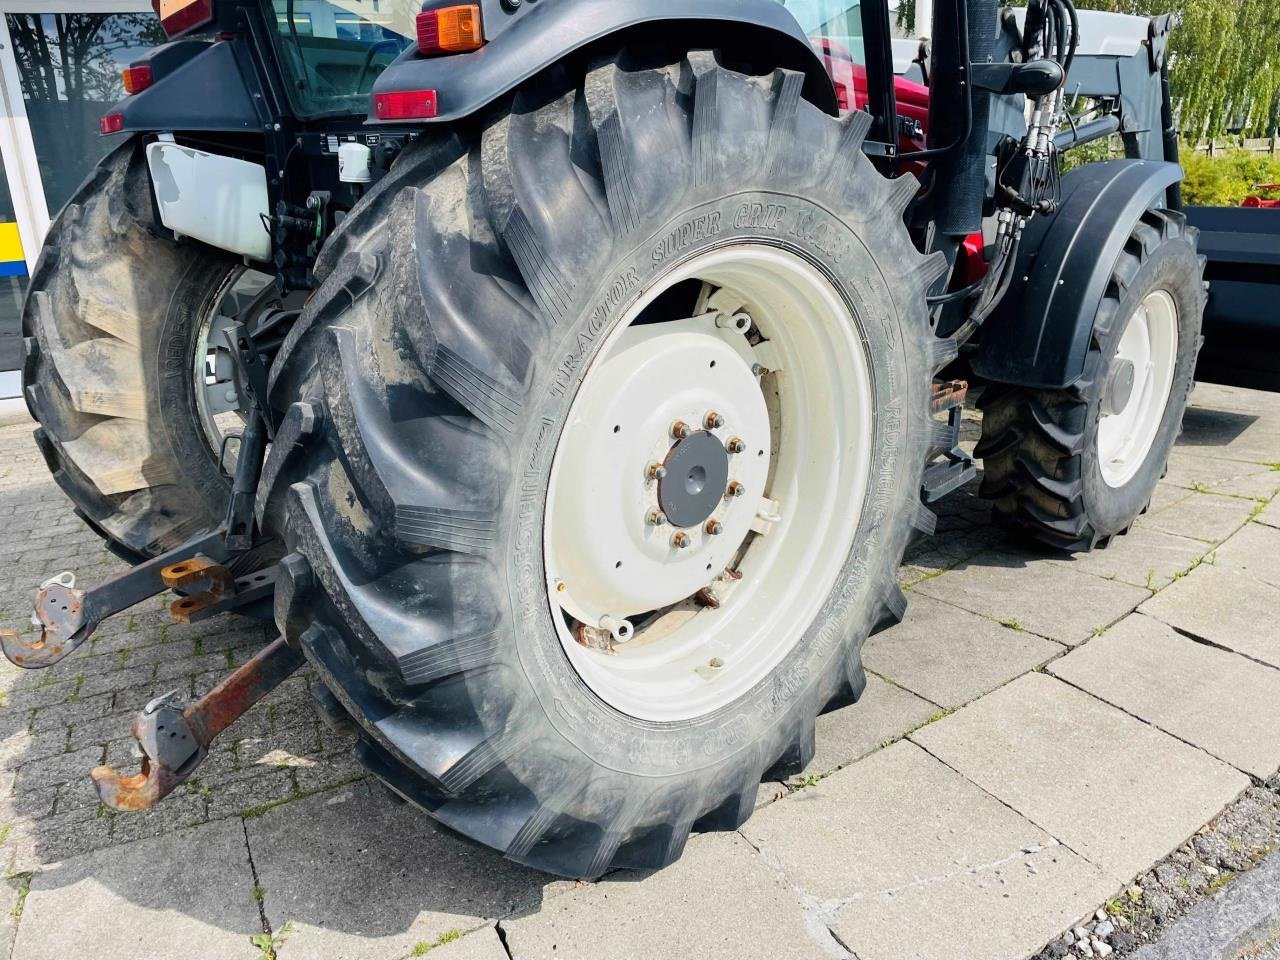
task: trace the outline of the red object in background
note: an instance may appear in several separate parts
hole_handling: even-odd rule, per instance
[[[814,39],[814,45],[822,56],[836,93],[838,107],[843,112],[865,108],[868,101],[867,73],[864,66],[855,62],[849,51],[828,37]],[[929,88],[923,84],[895,75],[894,90],[898,116],[918,124],[919,137],[900,130],[898,148],[903,152],[925,149],[928,124]],[[959,255],[959,274],[961,286],[974,284],[987,274],[984,236],[979,232],[964,239]],[[925,163],[907,160],[902,167],[909,173],[918,174],[924,170]]]
[[[985,242],[982,232],[977,232],[966,237],[962,244],[958,259],[959,263],[960,287],[968,286],[977,282],[987,274],[988,264],[985,258]]]
[[[1250,208],[1280,209],[1280,199],[1271,199],[1258,196],[1247,196],[1240,206]],[[1261,184],[1255,185],[1254,189],[1259,190],[1280,190],[1280,183],[1274,183],[1272,184]]]
[[[839,44],[826,37],[814,41],[835,89],[838,105],[842,112],[866,107],[868,100],[867,74],[864,66],[855,62],[851,53]],[[919,124],[921,136],[917,137],[902,131],[899,140],[899,150],[912,151],[925,148],[924,135],[927,131],[929,95],[928,86],[895,75],[894,87],[898,115]],[[908,168],[917,173],[923,166],[919,164],[908,164]]]

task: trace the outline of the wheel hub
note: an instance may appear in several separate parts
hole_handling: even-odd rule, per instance
[[[688,528],[702,524],[711,516],[726,496],[729,479],[729,456],[724,442],[711,432],[704,429],[677,442],[671,449],[664,464],[665,474],[658,482],[657,492],[659,505],[668,522],[677,527]]]
[[[771,437],[768,411],[741,332],[717,327],[712,316],[639,326],[626,331],[599,372],[579,395],[577,410],[592,411],[569,424],[560,448],[565,479],[549,506],[553,534],[548,574],[556,585],[556,601],[576,619],[591,626],[665,607],[693,596],[729,565],[750,528],[767,477]],[[756,497],[733,496],[730,483],[738,490],[755,491]],[[732,455],[726,446],[735,440],[740,453]]]

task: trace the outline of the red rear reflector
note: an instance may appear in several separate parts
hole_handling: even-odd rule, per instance
[[[213,0],[152,0],[153,7],[160,18],[164,30],[167,36],[171,37],[209,22],[213,17]]]
[[[124,120],[121,112],[107,114],[100,119],[99,126],[101,134],[108,135],[120,132],[124,126]]]
[[[122,72],[123,85],[127,93],[131,95],[146,89],[154,83],[150,65],[137,65],[125,68]]]
[[[438,107],[437,94],[435,90],[422,90],[418,91],[400,91],[375,94],[375,117],[380,120],[428,119],[437,117]]]
[[[484,43],[480,8],[476,3],[424,11],[416,17],[419,54],[427,56],[441,54],[469,52],[480,48]]]

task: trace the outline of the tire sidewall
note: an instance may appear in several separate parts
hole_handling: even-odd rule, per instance
[[[1195,250],[1182,236],[1162,243],[1141,265],[1120,300],[1116,315],[1121,318],[1100,348],[1099,374],[1094,380],[1088,406],[1083,461],[1083,490],[1088,512],[1098,533],[1106,536],[1118,532],[1146,507],[1157,482],[1164,474],[1168,457],[1177,438],[1193,382],[1199,340],[1202,291],[1199,265]],[[1172,296],[1177,310],[1178,342],[1174,370],[1163,418],[1141,467],[1123,486],[1113,488],[1103,479],[1098,451],[1098,428],[1101,415],[1101,400],[1123,331],[1141,301],[1155,290],[1164,290]]]
[[[927,416],[928,378],[914,383],[910,372],[922,369],[921,346],[912,324],[927,330],[923,315],[900,317],[884,273],[895,266],[878,264],[870,250],[885,249],[876,232],[901,227],[882,218],[853,227],[816,202],[785,192],[747,190],[700,203],[691,203],[610,265],[586,310],[563,325],[548,359],[554,375],[541,377],[530,397],[507,502],[512,533],[504,573],[520,668],[542,712],[561,735],[598,764],[622,772],[654,777],[689,773],[757,745],[763,754],[796,737],[796,726],[808,719],[847,681],[849,666],[870,630],[905,543],[908,527],[902,519],[914,501],[924,438],[915,435]],[[862,514],[846,560],[818,614],[777,667],[739,700],[706,716],[679,722],[653,723],[626,716],[603,702],[581,681],[565,653],[552,619],[543,554],[546,496],[554,454],[573,399],[591,363],[631,307],[664,276],[698,255],[745,241],[779,246],[801,256],[824,271],[857,320],[873,383],[873,450]]]
[[[194,366],[198,339],[203,320],[215,310],[235,266],[222,258],[193,257],[175,285],[154,346],[154,410],[176,460],[183,464],[192,483],[204,500],[206,512],[215,518],[224,512],[231,485],[228,477],[219,469],[218,458],[207,441],[197,402]]]

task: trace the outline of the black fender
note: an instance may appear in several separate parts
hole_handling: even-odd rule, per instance
[[[150,87],[119,102],[108,113],[122,114],[124,132],[166,130],[201,131],[261,131],[266,118],[259,97],[256,101],[242,73],[232,43],[225,41],[210,43],[184,40],[154,48],[134,64],[152,64],[154,80]]]
[[[438,115],[432,120],[402,121],[413,125],[453,121],[472,115],[542,70],[573,53],[597,46],[648,38],[679,39],[682,45],[713,47],[747,60],[767,60],[769,66],[792,68],[805,74],[804,96],[831,114],[838,112],[834,89],[821,59],[792,15],[776,0],[526,0],[513,8],[502,0],[485,0],[481,3],[486,45],[470,53],[421,59],[412,45],[376,79],[372,95],[403,91],[435,90]],[[371,96],[368,116],[376,117]]]
[[[1167,188],[1183,178],[1180,165],[1159,161],[1122,159],[1087,164],[1063,176],[1061,201],[1054,215],[1034,217],[1024,231],[1013,280],[1002,302],[982,328],[980,347],[972,359],[973,372],[988,380],[1037,388],[1058,389],[1072,385],[1082,374],[1096,316],[1117,259],[1144,210],[1164,203]]]

